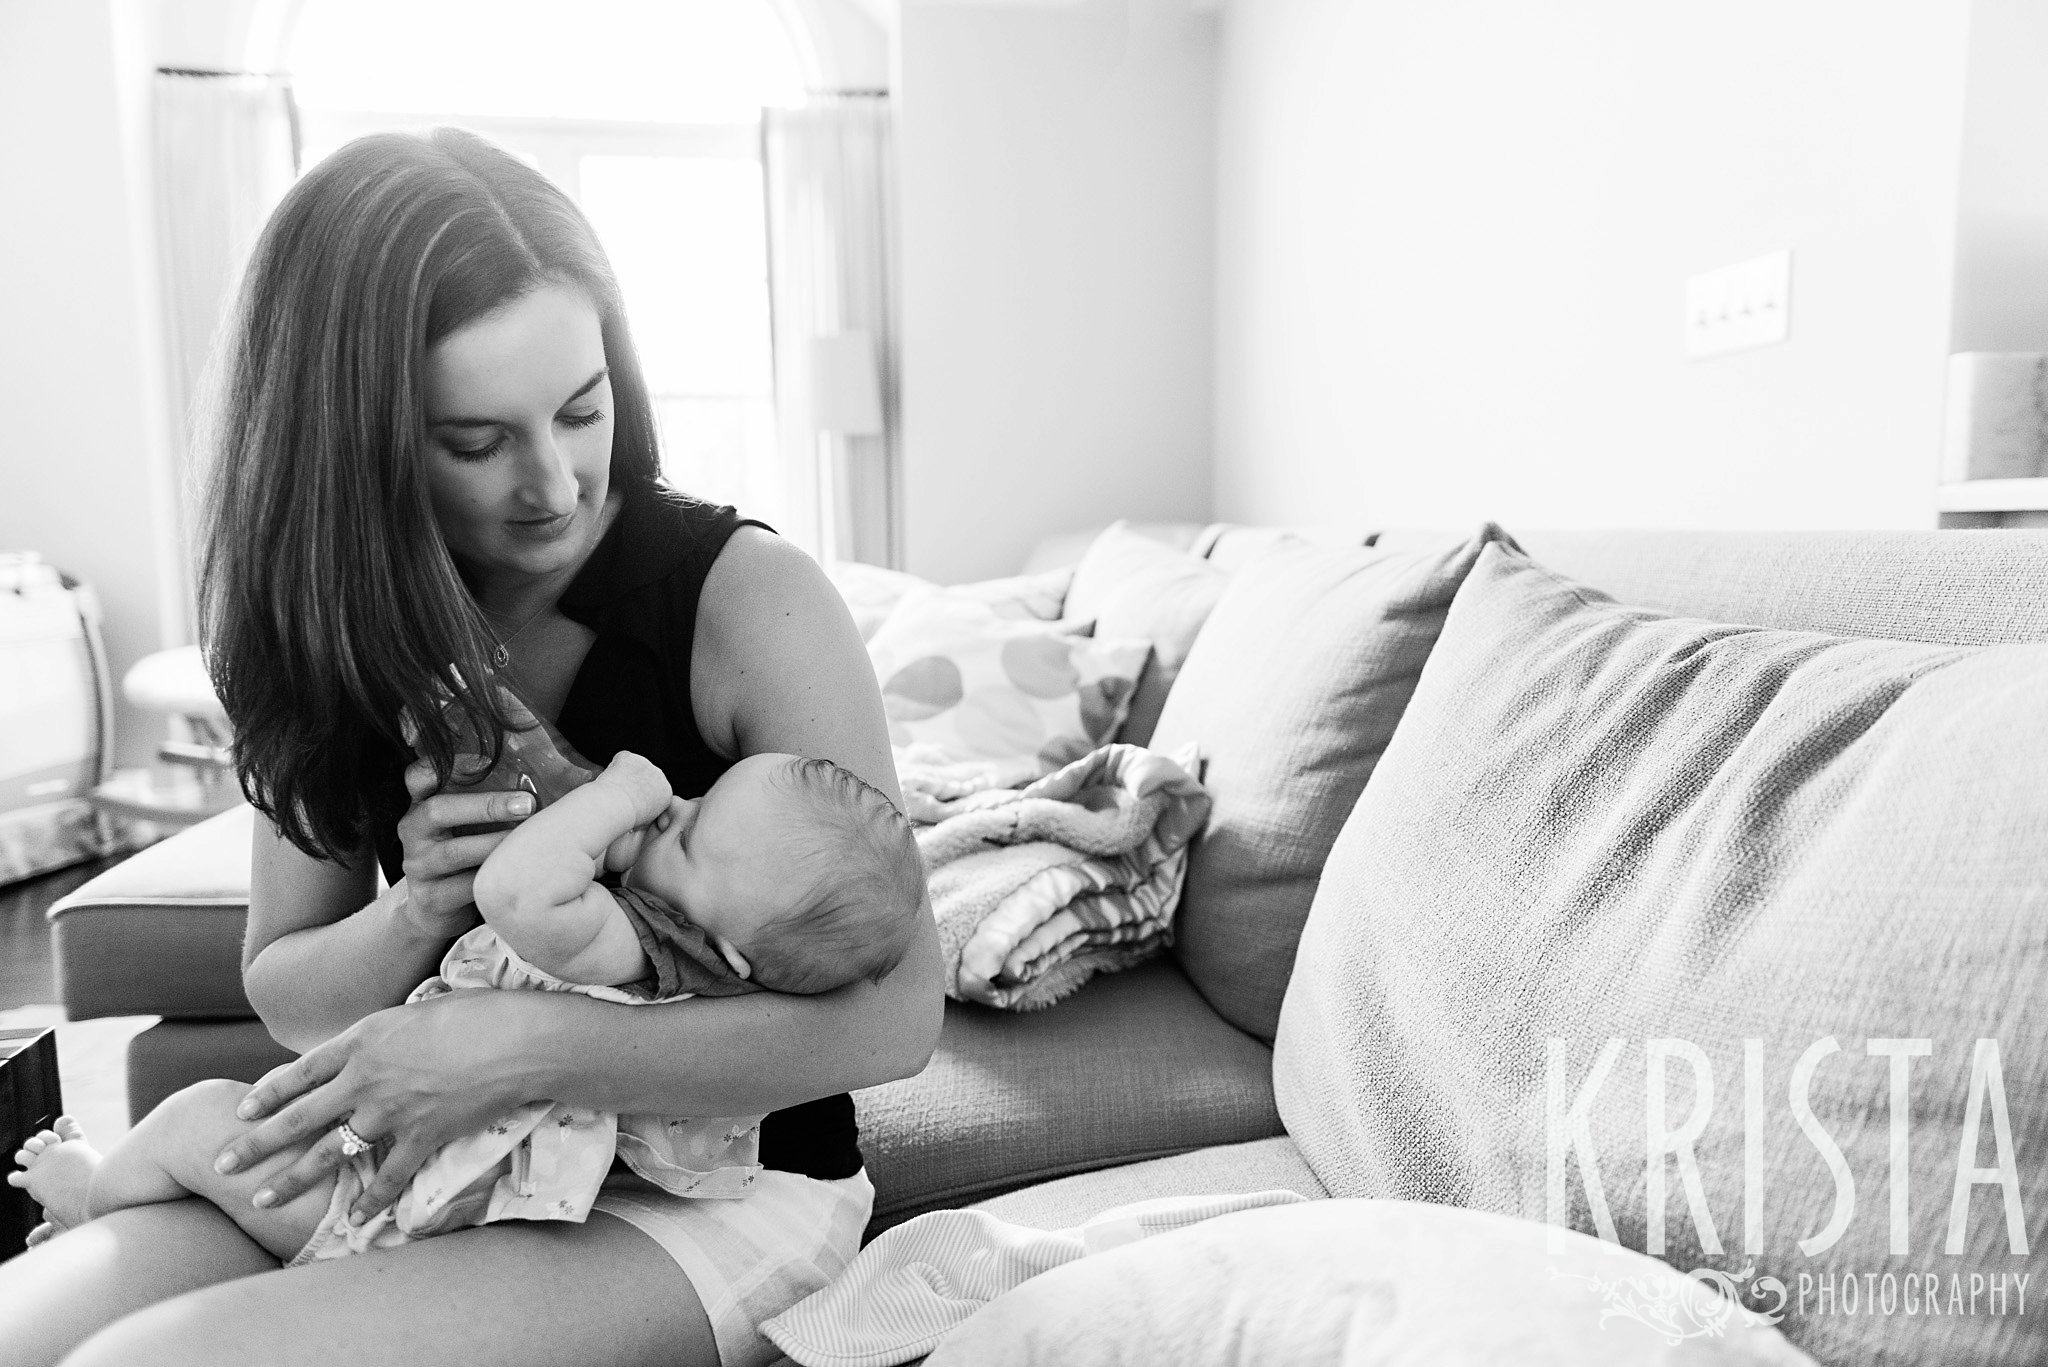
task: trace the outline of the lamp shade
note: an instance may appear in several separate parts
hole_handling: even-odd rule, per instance
[[[846,331],[814,337],[811,347],[811,422],[816,431],[847,436],[875,436],[883,432],[882,406],[873,337],[865,331]]]

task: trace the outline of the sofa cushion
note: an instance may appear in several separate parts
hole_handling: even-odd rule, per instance
[[[1976,645],[2048,640],[2048,529],[1752,532],[1518,530],[1515,539],[1537,561],[1626,602],[1691,617],[1852,636]],[[1458,533],[1395,529],[1380,533],[1376,546],[1413,550],[1453,544]]]
[[[59,994],[72,1020],[111,1015],[152,1014],[174,1017],[253,1017],[241,985],[240,958],[248,901],[253,808],[243,804],[146,849],[90,880],[50,908]]]
[[[1154,1198],[1242,1194],[1284,1189],[1314,1200],[1328,1195],[1290,1138],[1280,1137],[1205,1148],[1181,1155],[1107,1168],[1046,1182],[981,1202],[974,1207],[1006,1222],[1046,1230],[1073,1229],[1106,1210]]]
[[[252,1083],[298,1055],[275,1041],[260,1020],[252,1018],[227,1020],[166,1019],[131,1037],[126,1052],[128,1117],[132,1126],[165,1098],[191,1084],[207,1079],[225,1078]]]
[[[1027,576],[1076,567],[1104,528],[1099,525],[1053,534],[1043,538],[1032,547],[1020,569],[1020,574]],[[1205,524],[1190,522],[1126,522],[1122,523],[1128,531],[1201,558],[1206,552],[1206,542],[1220,532],[1224,524]]]
[[[1221,595],[1228,576],[1223,570],[1135,531],[1119,521],[1096,538],[1076,568],[1063,611],[1068,619],[1093,620],[1098,637],[1146,639],[1154,648],[1136,688],[1117,740],[1141,746],[1149,744],[1172,686],[1201,627]]]
[[[1395,729],[1456,590],[1485,540],[1499,533],[1490,526],[1457,547],[1414,554],[1327,548],[1299,542],[1279,542],[1235,572],[1186,660],[1151,741],[1169,753],[1193,742],[1204,757],[1203,779],[1215,803],[1207,830],[1193,845],[1176,931],[1176,956],[1206,999],[1228,1020],[1262,1039],[1272,1039],[1300,931],[1330,844]]]
[[[1372,545],[1377,534],[1354,527],[1324,526],[1280,527],[1225,523],[1212,525],[1190,546],[1190,551],[1230,574],[1279,546],[1307,544],[1340,551]],[[1463,540],[1463,535],[1451,534],[1442,539],[1450,545]]]
[[[2000,1185],[1965,1182],[1966,1235],[1957,1254],[1946,1252],[1965,1127],[1979,1132],[1964,1176],[2016,1157],[2011,1197],[2036,1216],[2048,1203],[2048,741],[2048,646],[1946,647],[1721,625],[1621,606],[1500,546],[1488,546],[1459,594],[1400,728],[1330,855],[1283,1012],[1274,1072],[1283,1118],[1317,1175],[1335,1194],[1417,1197],[1566,1222],[1692,1267],[1780,1280],[1794,1299],[1787,1334],[1823,1361],[1862,1364],[2048,1361],[2048,1320],[2008,1313],[1843,1313],[1849,1282],[1935,1278],[1946,1310],[1951,1279],[2048,1273],[2039,1253],[2010,1238]],[[1899,1192],[1907,1253],[1890,1253],[1893,1136],[1909,1139]],[[1650,1130],[1687,1136],[1652,1165]],[[1905,1103],[1893,1114],[1894,1067],[1909,1074]],[[1752,1113],[1758,1182],[1744,1182]]]
[[[941,1039],[929,1065],[919,1075],[855,1094],[868,1173],[876,1186],[875,1231],[927,1210],[966,1204],[1057,1176],[1280,1133],[1271,1095],[1269,1050],[1217,1018],[1171,962],[1159,961],[1121,974],[1098,978],[1052,1009],[1022,1015],[948,1001]]]

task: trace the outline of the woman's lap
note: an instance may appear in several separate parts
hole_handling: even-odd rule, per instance
[[[110,1364],[346,1364],[405,1360],[425,1364],[679,1364],[694,1367],[741,1367],[777,1356],[752,1328],[830,1278],[856,1250],[873,1194],[864,1176],[830,1184],[769,1171],[755,1193],[742,1202],[689,1201],[634,1182],[612,1182],[586,1224],[507,1222],[368,1254],[283,1270],[217,1211],[199,1201],[138,1208],[68,1233],[0,1272],[0,1306],[38,1307],[29,1335],[15,1337],[0,1314],[0,1366],[53,1361],[101,1324],[65,1363],[70,1367]],[[21,1352],[37,1335],[57,1351]]]
[[[276,1268],[276,1259],[240,1231],[229,1218],[204,1201],[190,1200],[123,1210],[69,1232],[0,1265],[0,1367],[39,1367],[60,1360],[66,1351],[100,1327],[160,1300]]]
[[[158,1282],[172,1297],[120,1318],[62,1360],[70,1367],[124,1364],[183,1367],[187,1364],[315,1364],[354,1367],[370,1362],[405,1361],[447,1367],[565,1363],[718,1367],[711,1326],[688,1279],[657,1243],[622,1220],[597,1215],[583,1225],[508,1223],[465,1231],[403,1247],[284,1271],[210,1208],[206,1210],[270,1269],[190,1290],[198,1277]],[[64,1260],[65,1269],[94,1281],[107,1280],[110,1240],[75,1247]],[[163,1260],[128,1258],[126,1271],[170,1273]],[[88,1225],[52,1241],[49,1249],[96,1234]],[[13,1348],[0,1351],[12,1367]]]
[[[627,1171],[614,1170],[594,1209],[627,1221],[661,1246],[688,1277],[713,1328],[723,1367],[760,1367],[783,1356],[757,1332],[759,1325],[834,1279],[855,1254],[872,1211],[874,1191],[864,1172],[838,1181],[816,1180],[772,1169],[763,1171],[744,1200],[700,1200],[671,1196]]]

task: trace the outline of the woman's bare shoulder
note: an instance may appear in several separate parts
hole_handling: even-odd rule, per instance
[[[693,646],[691,691],[699,728],[707,743],[727,757],[774,751],[833,759],[896,798],[898,794],[879,690],[864,647],[845,604],[815,561],[800,549],[763,528],[741,527],[734,532],[707,574],[700,598]]]

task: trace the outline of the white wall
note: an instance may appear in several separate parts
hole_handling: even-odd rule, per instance
[[[8,415],[0,457],[0,547],[37,550],[49,561],[93,584],[105,608],[105,635],[116,676],[143,655],[187,638],[173,517],[151,239],[140,231],[150,207],[139,173],[148,65],[126,6],[106,0],[0,4],[0,318],[0,411]],[[123,704],[117,715],[118,761],[145,762],[162,727]]]
[[[904,460],[907,568],[948,582],[1010,572],[1040,535],[1122,516],[1205,519],[1209,502],[1215,16],[1193,12],[1188,0],[1078,0],[1056,4],[904,2],[899,19],[898,95],[903,279]]]
[[[2048,7],[2039,0],[1975,0],[1972,11],[1968,83],[1959,190],[1956,294],[1953,319],[1952,350],[2048,351]]]
[[[1519,526],[1932,526],[1944,363],[1948,351],[1969,13],[1966,0],[1729,0],[1707,8],[1608,0],[1532,6],[1519,0],[1229,0],[1220,51],[1217,516],[1256,521],[1458,525],[1488,514]],[[1788,246],[1793,252],[1791,339],[1782,345],[1693,363],[1683,356],[1682,303],[1686,276]]]

